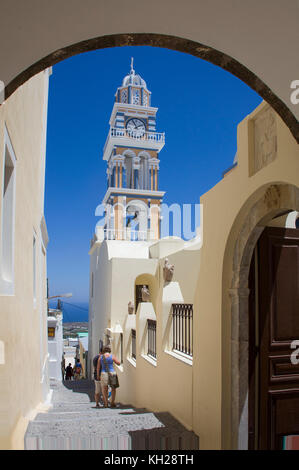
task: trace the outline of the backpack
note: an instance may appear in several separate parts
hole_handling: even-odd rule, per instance
[[[94,369],[98,368],[97,367],[98,360],[100,356],[101,355],[98,355],[94,357],[93,362]]]

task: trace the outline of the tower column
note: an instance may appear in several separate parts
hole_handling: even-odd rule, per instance
[[[159,202],[151,200],[150,203],[150,238],[153,240],[158,240],[160,237],[160,206]]]
[[[115,240],[124,240],[125,238],[125,232],[126,228],[125,228],[126,206],[126,197],[124,196],[116,196],[114,199],[114,224],[115,236]]]

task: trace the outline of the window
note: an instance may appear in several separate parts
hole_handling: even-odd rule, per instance
[[[94,274],[92,271],[91,276],[91,287],[90,285],[91,291],[91,298],[93,298],[94,294]]]
[[[149,160],[148,156],[141,156],[140,161],[139,179],[140,185],[140,189],[142,189],[146,190],[150,189],[149,185],[150,179]]]
[[[120,333],[120,361],[122,365],[123,363],[123,333]]]
[[[173,304],[172,307],[173,341],[173,350],[178,351],[185,354],[189,356],[193,355],[193,304]]]
[[[131,343],[132,341],[131,348],[131,355],[134,360],[136,360],[136,330],[131,329]]]
[[[143,302],[142,297],[142,289],[144,286],[144,285],[136,285],[135,294],[136,301],[136,305],[135,312],[137,312],[138,306],[140,302]],[[145,286],[148,290],[149,286],[147,285],[146,284]]]
[[[143,104],[144,106],[148,106],[148,96],[146,92],[144,90],[143,95]]]
[[[149,357],[150,356],[156,359],[156,321],[152,320],[148,320],[147,322],[148,332],[148,349],[147,353]]]
[[[133,90],[133,104],[135,105],[139,105],[140,103],[140,91],[138,90]]]
[[[14,273],[14,230],[15,205],[15,165],[16,159],[14,153],[7,131],[5,133],[5,143],[4,166],[3,180],[2,199],[2,204],[1,249],[1,289],[4,294],[11,295],[13,294]]]
[[[55,336],[55,327],[48,327],[48,337],[50,338],[54,338]]]
[[[36,300],[36,237],[37,236],[33,235],[33,256],[32,260],[33,264],[33,298],[35,302]]]
[[[132,188],[134,187],[133,180],[133,157],[131,156],[126,156],[125,159],[125,166],[126,170],[125,172],[126,176],[126,180],[125,184],[127,188]]]
[[[123,89],[121,92],[121,102],[123,103],[127,103],[128,94],[127,93],[127,89]]]

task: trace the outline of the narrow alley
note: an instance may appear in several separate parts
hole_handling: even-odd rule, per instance
[[[167,412],[153,413],[145,409],[137,409],[127,405],[120,404],[114,409],[96,408],[94,400],[94,382],[90,380],[66,381],[67,382],[51,381],[51,389],[53,390],[52,405],[48,412],[39,414],[29,424],[25,437],[25,450],[184,450],[195,450],[199,448],[198,439],[196,435],[185,428]]]

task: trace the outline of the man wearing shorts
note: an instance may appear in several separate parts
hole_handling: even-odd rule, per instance
[[[99,357],[97,368],[97,378],[101,379],[102,394],[103,398],[104,406],[106,409],[108,406],[108,384],[109,374],[117,376],[116,372],[113,366],[114,363],[120,366],[120,361],[113,355],[111,354],[111,350],[110,346],[105,346],[103,350],[103,354]],[[115,409],[116,405],[115,402],[116,392],[116,388],[120,385],[111,386],[111,398],[110,407]]]
[[[99,408],[100,406],[99,401],[100,403],[101,387],[101,381],[99,380],[97,380],[97,365],[102,353],[102,349],[99,354],[94,357],[93,361],[94,373],[95,391],[95,397],[96,407]]]

